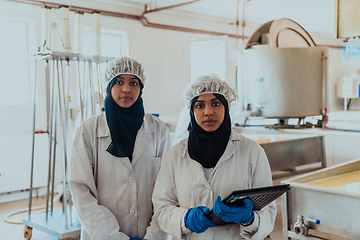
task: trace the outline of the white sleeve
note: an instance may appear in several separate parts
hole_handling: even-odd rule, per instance
[[[254,223],[249,226],[240,228],[240,235],[247,239],[263,239],[273,230],[277,211],[275,201],[274,201],[262,209],[258,211],[254,211],[255,218]],[[259,146],[258,156],[252,167],[252,176],[248,176],[252,178],[252,188],[254,188],[273,185],[271,171],[269,163],[266,155],[263,149]]]
[[[167,239],[168,234],[161,229],[157,220],[153,215],[150,225],[147,229],[145,234],[144,239],[150,240],[154,240]],[[170,134],[170,133],[166,125],[164,123],[164,130],[162,134],[161,133],[160,149],[159,147],[158,157],[162,158],[169,149],[171,147]]]
[[[98,195],[93,174],[93,166],[94,160],[92,144],[90,144],[96,142],[90,138],[97,139],[89,134],[87,134],[83,124],[76,132],[71,154],[69,178],[69,183],[76,210],[83,229],[90,235],[92,239],[113,240],[127,240],[130,238],[120,231],[120,227],[116,218],[110,210],[104,206],[99,205],[97,199]]]
[[[188,209],[186,208],[179,207],[177,196],[174,189],[174,179],[170,176],[174,176],[173,175],[168,167],[167,162],[167,157],[174,157],[166,154],[162,162],[161,167],[156,181],[152,199],[154,206],[154,216],[158,221],[160,226],[163,230],[169,234],[173,235],[177,239],[181,239],[182,235],[182,219],[184,215]]]
[[[178,121],[176,127],[173,140],[172,142],[172,146],[176,145],[179,142],[184,139],[188,137],[188,131],[187,129],[190,121],[189,108],[188,110],[187,106],[184,106],[181,111],[179,115]]]
[[[161,229],[158,222],[156,218],[152,217],[152,219],[150,223],[150,226],[147,228],[146,233],[144,237],[144,239],[149,240],[166,240],[168,236],[168,234]]]
[[[171,147],[172,147],[171,142],[170,132],[168,128],[164,122],[163,125],[164,129],[161,135],[161,141],[158,154],[158,157],[163,158],[164,156]]]

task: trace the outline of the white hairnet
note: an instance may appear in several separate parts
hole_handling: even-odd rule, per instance
[[[227,83],[219,78],[216,74],[211,74],[213,75],[208,75],[199,77],[195,80],[187,84],[183,93],[183,97],[186,105],[190,108],[190,104],[192,99],[203,94],[211,93],[215,93],[223,95],[228,102],[228,106],[230,107],[232,101],[236,100],[236,94],[234,89]]]
[[[108,62],[103,83],[105,87],[106,89],[106,87],[114,77],[119,76],[123,74],[131,74],[135,76],[145,85],[145,84],[147,77],[144,68],[143,68],[141,63],[134,59],[127,57],[123,57],[119,58],[115,58]]]

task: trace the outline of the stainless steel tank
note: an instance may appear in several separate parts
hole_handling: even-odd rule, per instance
[[[255,109],[260,111],[262,117],[281,118],[300,118],[308,116],[323,115],[326,107],[326,76],[328,48],[320,47],[292,48],[272,48],[267,45],[257,45],[245,51],[245,79],[247,83],[247,101],[253,111]]]

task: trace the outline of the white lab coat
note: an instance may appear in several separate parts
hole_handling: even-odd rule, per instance
[[[190,111],[188,107],[186,106],[184,106],[181,111],[179,115],[176,127],[174,134],[174,139],[173,137],[172,145],[174,146],[179,142],[184,139],[188,137],[189,133],[187,129],[190,121]]]
[[[151,198],[156,177],[160,168],[162,157],[171,146],[169,130],[163,121],[153,116],[145,113],[144,121],[136,136],[132,162],[126,157],[115,157],[106,150],[111,142],[111,138],[105,115],[102,113],[83,122],[76,132],[72,149],[70,167],[70,178],[69,183],[77,213],[82,226],[81,240],[127,240],[131,237],[135,237],[151,239],[166,239],[166,234],[159,229],[156,220],[149,226],[153,213]]]
[[[201,239],[205,240],[218,239],[224,240],[245,239],[263,239],[273,230],[277,209],[274,201],[259,211],[254,211],[254,223],[248,227],[244,227],[239,224],[234,224],[219,226],[211,228],[200,234],[192,233],[185,227],[183,219],[188,209],[203,206],[213,209],[215,201],[218,195],[223,199],[233,191],[237,190],[268,186],[273,185],[272,180],[271,171],[266,154],[259,144],[232,131],[229,142],[224,153],[210,174],[207,180],[204,174],[204,168],[197,162],[191,159],[188,153],[187,144],[187,139],[182,141],[169,150],[163,159],[160,171],[157,178],[153,195],[153,200],[155,212],[154,215],[157,219],[162,229],[172,235],[174,239],[189,239],[194,240]]]

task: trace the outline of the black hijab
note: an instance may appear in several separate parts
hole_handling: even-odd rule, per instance
[[[190,122],[188,128],[189,133],[188,142],[188,150],[190,157],[194,160],[198,162],[205,168],[213,168],[217,163],[223,154],[225,150],[229,140],[231,132],[231,123],[228,106],[228,103],[224,96],[219,94],[214,93],[214,96],[224,105],[225,109],[225,114],[224,119],[222,123],[217,130],[211,132],[207,132],[198,125],[195,118],[193,110],[195,102],[197,101],[198,97],[196,97],[191,100],[190,115]]]
[[[132,162],[132,155],[135,143],[136,135],[142,124],[145,113],[144,112],[143,100],[141,96],[142,94],[143,86],[142,82],[138,78],[141,90],[137,99],[129,108],[122,108],[116,103],[112,97],[111,93],[111,89],[116,82],[116,79],[120,76],[115,76],[112,80],[108,85],[106,91],[106,95],[104,103],[104,109],[106,117],[107,123],[109,127],[112,141],[107,150],[111,155],[118,157],[128,157]]]

